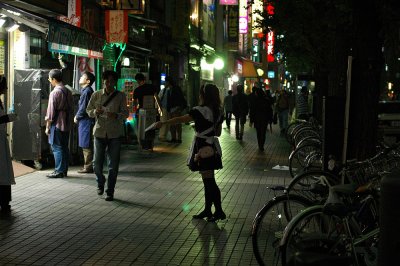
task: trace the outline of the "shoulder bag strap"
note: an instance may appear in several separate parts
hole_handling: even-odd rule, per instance
[[[106,107],[110,102],[118,93],[118,92],[116,89],[103,104],[103,107]]]

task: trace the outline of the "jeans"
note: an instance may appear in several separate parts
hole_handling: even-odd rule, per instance
[[[107,195],[114,195],[115,185],[116,184],[119,167],[120,158],[121,140],[120,138],[114,138],[110,139],[106,138],[100,138],[94,137],[94,170],[98,187],[104,188],[105,181],[106,181],[105,177],[103,173],[103,167],[106,155],[107,156],[108,176],[107,185],[107,189],[106,191]]]
[[[230,111],[226,111],[225,120],[226,118],[226,125],[229,129],[231,121],[232,117],[232,112]]]
[[[286,109],[278,112],[279,127],[280,127],[281,132],[283,132],[287,129],[288,125],[288,119],[289,111],[290,110]]]
[[[239,139],[243,138],[244,126],[246,122],[246,115],[239,115],[237,116],[235,115],[236,122],[235,127],[236,138]]]
[[[68,146],[69,138],[69,132],[64,132],[57,128],[55,128],[53,144],[51,146],[55,161],[55,172],[58,173],[65,173],[68,171],[69,155],[69,150]]]

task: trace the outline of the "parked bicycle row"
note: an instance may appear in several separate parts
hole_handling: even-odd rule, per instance
[[[379,235],[379,212],[380,182],[382,177],[400,165],[400,151],[399,144],[388,146],[382,144],[378,149],[375,155],[363,161],[352,160],[347,162],[337,171],[322,171],[322,140],[320,132],[321,127],[312,121],[297,121],[288,127],[287,134],[287,139],[294,149],[289,157],[290,174],[293,178],[288,186],[269,188],[274,190],[276,196],[264,205],[254,218],[252,231],[253,251],[259,265],[376,265]]]

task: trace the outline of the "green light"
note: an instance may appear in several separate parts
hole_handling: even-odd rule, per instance
[[[116,71],[117,64],[119,60],[122,55],[122,54],[126,48],[126,43],[112,43],[111,46],[115,46],[114,45],[117,47],[120,47],[121,51],[118,57],[115,62],[114,67],[114,71]]]
[[[182,206],[182,208],[183,212],[188,213],[190,210],[190,204],[186,203]]]

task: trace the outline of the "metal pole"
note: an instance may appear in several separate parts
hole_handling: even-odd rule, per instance
[[[346,95],[345,111],[344,128],[344,137],[343,146],[342,161],[343,165],[346,162],[348,137],[349,114],[350,102],[351,83],[352,67],[352,62],[353,58],[352,56],[348,56],[348,65],[347,74]]]

